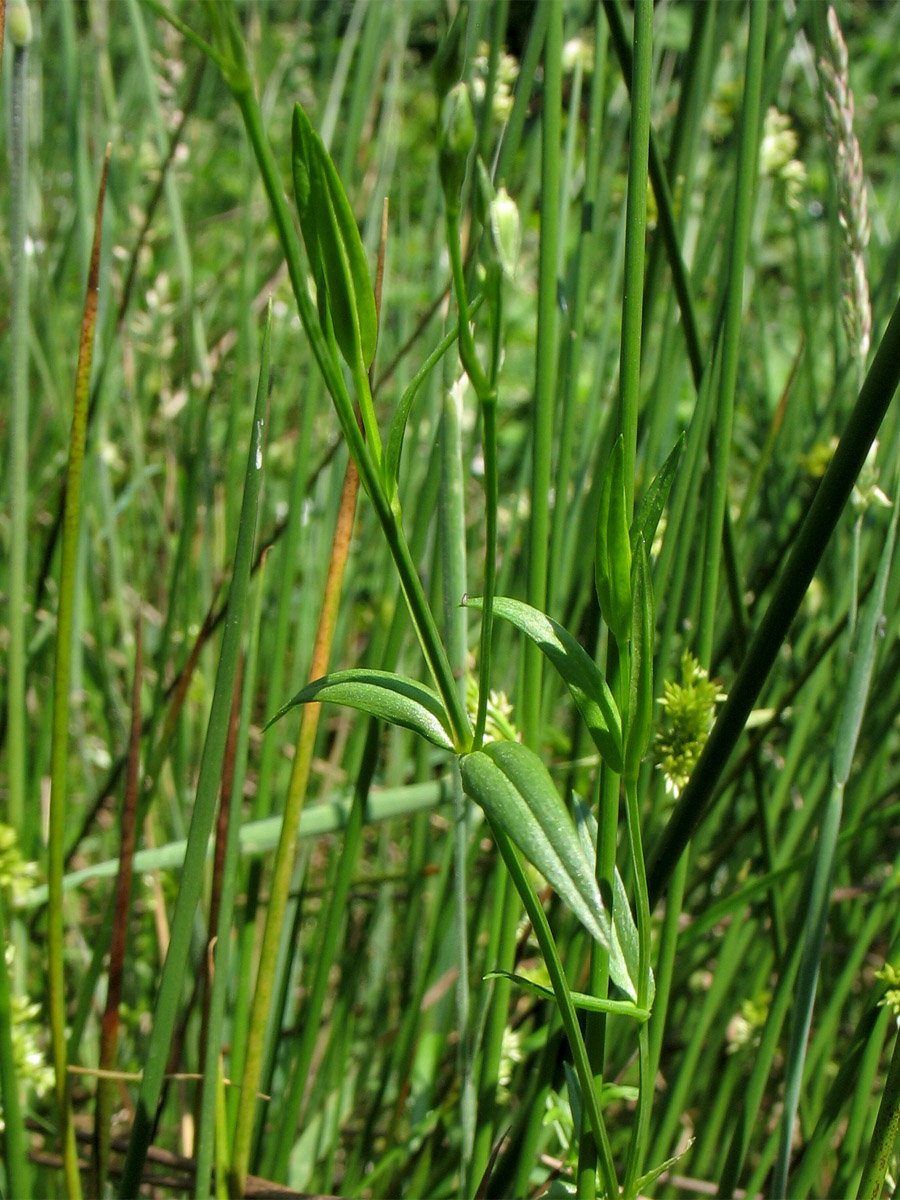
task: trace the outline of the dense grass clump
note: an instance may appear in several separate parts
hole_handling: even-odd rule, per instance
[[[3,314],[2,719],[0,723],[0,1193],[11,1196],[324,1194],[369,1197],[792,1195],[880,1197],[893,1187],[900,1106],[900,919],[898,451],[900,201],[895,66],[900,10],[819,3],[384,2],[31,4],[0,0],[6,182],[0,220]]]

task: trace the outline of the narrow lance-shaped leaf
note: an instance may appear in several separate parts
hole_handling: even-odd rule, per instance
[[[592,739],[603,760],[617,773],[622,772],[623,750],[621,717],[614,698],[600,670],[576,639],[562,626],[540,611],[522,602],[506,597],[495,597],[493,613],[513,624],[535,643],[555,668],[567,686],[586,724]],[[467,605],[480,610],[482,605],[480,598],[468,598]]]
[[[679,463],[685,440],[683,432],[644,495],[631,527],[631,545],[632,555],[636,555],[639,539],[643,537],[648,548],[648,553],[653,544],[660,518],[665,507],[668,497]]]
[[[613,925],[631,977],[635,979],[639,978],[639,937],[637,928],[621,875],[616,866],[613,878]],[[596,851],[598,835],[598,825],[593,813],[584,798],[573,792],[576,827],[586,856],[596,875]],[[655,982],[652,970],[648,970],[647,1004],[651,1007],[655,994]]]
[[[453,751],[454,745],[446,724],[446,716],[439,696],[429,688],[413,680],[387,672],[365,669],[351,669],[330,674],[310,683],[299,692],[271,718],[266,729],[296,705],[312,702],[342,704],[416,732],[441,749]]]
[[[292,127],[294,183],[302,232],[315,276],[317,256],[322,268],[336,340],[342,354],[353,371],[360,365],[367,371],[374,358],[377,336],[377,318],[373,288],[358,228],[345,192],[329,155],[302,108],[295,104]]]
[[[517,741],[492,742],[479,751],[460,756],[460,768],[465,791],[512,840],[530,863],[540,871],[589,932],[609,953],[611,979],[630,999],[636,1000],[637,993],[615,931],[604,908],[594,872],[583,850],[571,816],[559,795],[545,766],[533,751]]]

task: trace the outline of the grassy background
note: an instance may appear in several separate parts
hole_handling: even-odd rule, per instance
[[[121,996],[116,1070],[143,1070],[217,688],[261,366],[266,303],[272,301],[265,455],[232,731],[213,777],[243,824],[240,858],[224,892],[234,903],[221,1035],[224,1077],[239,1080],[256,948],[300,717],[261,727],[307,680],[348,456],[300,325],[269,207],[238,109],[214,64],[137,0],[109,4],[36,6],[24,75],[27,156],[4,187],[0,362],[12,399],[0,419],[4,444],[5,674],[0,800],[22,856],[46,875],[62,512],[77,353],[102,154],[110,141],[80,532],[75,545],[64,831],[67,887],[59,901],[70,1066],[98,1067],[114,882],[96,867],[120,855],[137,642],[141,638],[141,765],[135,785],[139,845]],[[251,1172],[301,1190],[372,1196],[473,1194],[501,1137],[489,1194],[523,1196],[576,1169],[581,1124],[554,1005],[482,977],[497,966],[543,969],[478,810],[467,814],[465,905],[454,908],[452,781],[447,757],[393,727],[369,737],[362,717],[330,706],[322,712],[268,1028]],[[655,552],[658,697],[691,648],[728,694],[837,438],[845,431],[862,377],[841,323],[843,234],[816,63],[825,46],[825,6],[770,7],[762,74],[762,112],[778,109],[797,143],[778,146],[768,117],[756,185],[737,172],[749,19],[745,5],[664,4],[655,9],[650,120],[668,171],[707,389],[698,391],[650,190],[633,490],[638,500],[683,430],[688,447]],[[674,945],[667,1015],[653,1034],[659,1061],[646,1168],[683,1152],[653,1194],[688,1195],[704,1181],[764,1190],[778,1149],[795,982],[809,912],[807,868],[832,792],[833,754],[854,660],[847,623],[870,590],[891,517],[870,489],[842,518],[682,870],[683,903],[654,910],[654,957]],[[448,25],[441,5],[359,3],[238,6],[265,127],[289,195],[291,106],[300,100],[329,147],[375,264],[384,195],[391,208],[374,395],[382,431],[413,374],[453,321],[437,155],[433,61]],[[607,665],[591,570],[602,470],[618,430],[631,105],[602,8],[565,3],[556,286],[546,608]],[[898,955],[898,570],[890,569],[868,702],[843,802],[811,1037],[800,1082],[790,1195],[855,1194],[882,1091],[894,1022],[875,971]],[[532,451],[541,242],[548,226],[540,144],[547,104],[539,6],[474,4],[462,36],[482,155],[519,204],[524,236],[516,280],[507,284],[498,408],[499,594],[528,596],[535,491]],[[876,349],[894,305],[899,267],[897,9],[841,4],[872,229],[866,256]],[[378,524],[365,497],[357,513],[330,666],[364,665],[427,677]],[[460,369],[451,351],[418,394],[404,445],[400,484],[408,539],[449,645],[443,583],[458,561],[436,514],[447,499],[441,432],[449,436],[446,396]],[[212,863],[191,926],[154,1146],[194,1161],[201,1102],[209,987]],[[601,784],[592,747],[559,681],[545,670],[539,695],[524,699],[521,637],[497,622],[491,680],[563,788],[597,800]],[[48,906],[28,882],[5,901],[10,993],[39,1005],[31,1024],[47,1057]],[[725,476],[711,430],[726,428],[714,355],[730,272],[736,187],[750,221]],[[612,1016],[600,1041],[604,1114],[617,1162],[626,1157],[638,1084],[631,1025]],[[469,391],[460,418],[466,589],[480,592],[485,547],[479,407]],[[98,1111],[111,1136],[113,1181],[134,1111],[135,1083],[117,1079],[104,1110],[95,1076],[72,1074],[69,1100],[85,1163]],[[61,1116],[19,1064],[33,1195],[55,1187]],[[590,991],[588,937],[549,892],[544,898],[572,987]],[[647,759],[639,787],[644,844],[651,853],[673,809],[662,773]],[[730,530],[711,591],[705,538],[720,478],[726,478]],[[221,1189],[238,1115],[236,1088],[221,1088],[213,1149]],[[26,318],[16,327],[12,202],[18,193],[25,217]],[[887,497],[897,495],[897,420],[888,413],[874,466]],[[158,1157],[145,1168],[163,1187],[194,1194],[189,1162]],[[2,83],[4,112],[12,113],[16,84],[8,17]],[[24,594],[13,577],[16,519],[26,528]],[[470,1026],[459,1037],[459,962],[470,986]],[[178,16],[209,37],[204,7],[185,3]],[[480,218],[464,207],[464,235],[477,239]],[[623,819],[618,860],[631,890]],[[479,624],[470,617],[462,635],[476,652]]]

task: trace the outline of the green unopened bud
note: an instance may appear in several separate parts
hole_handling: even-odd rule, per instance
[[[601,497],[597,528],[595,566],[595,582],[598,600],[603,618],[620,646],[624,646],[631,636],[632,614],[632,596],[631,579],[632,557],[626,509],[624,474],[624,441],[621,434],[608,461]]]
[[[8,0],[5,27],[14,47],[24,48],[31,42],[33,34],[32,20],[28,6],[24,0]]]
[[[439,135],[439,173],[447,207],[451,212],[459,212],[460,195],[465,174],[468,156],[475,139],[475,125],[472,107],[467,86],[463,83],[458,83],[448,93],[443,102]]]
[[[490,206],[490,223],[493,240],[504,274],[510,279],[514,279],[521,243],[521,223],[517,205],[509,195],[505,188],[501,186]]]

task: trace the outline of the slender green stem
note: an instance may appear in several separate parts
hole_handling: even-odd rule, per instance
[[[249,83],[231,87],[255,153],[276,224],[302,322],[318,365],[335,405],[344,436],[388,541],[415,628],[460,749],[468,748],[471,738],[471,729],[465,708],[460,699],[449,663],[403,533],[396,507],[391,505],[383,481],[360,430],[336,360],[330,352],[308,293],[298,236],[283,193],[279,171],[263,125],[258,103]]]
[[[0,1095],[3,1101],[4,1128],[2,1132],[2,1142],[7,1194],[11,1196],[27,1196],[32,1194],[27,1154],[27,1142],[19,1093],[19,1084],[13,1048],[12,1031],[13,1026],[10,983],[5,958],[0,963]],[[0,947],[10,944],[5,897],[0,886]]]
[[[634,51],[632,68],[630,142],[626,218],[625,270],[620,359],[619,410],[619,430],[624,434],[625,462],[626,513],[630,522],[633,509],[638,408],[640,398],[641,336],[646,233],[652,52],[652,0],[636,0],[634,12]]]
[[[651,903],[659,896],[683,850],[712,807],[716,784],[729,760],[755,702],[767,678],[850,493],[900,380],[900,305],[898,301],[844,433],[798,533],[788,560],[718,719],[652,858],[649,879]]]
[[[109,159],[108,146],[101,173],[76,377],[65,496],[52,717],[51,780],[48,847],[48,977],[51,1035],[57,1104],[62,1138],[66,1183],[70,1196],[77,1200],[81,1194],[79,1165],[71,1116],[67,1064],[62,887],[67,799],[69,739],[69,695],[72,660],[77,562],[81,525],[82,493],[91,366],[97,313],[102,219]]]
[[[534,411],[532,440],[531,517],[529,536],[527,599],[533,608],[545,609],[549,555],[551,474],[557,358],[557,268],[558,264],[562,87],[563,4],[545,0],[539,8],[549,12],[544,51],[544,85],[541,138],[541,226]],[[540,649],[529,639],[524,643],[521,725],[526,742],[536,746],[540,740],[542,657]]]
[[[727,503],[735,395],[740,348],[745,267],[754,208],[763,68],[768,4],[750,4],[749,33],[732,227],[729,243],[730,253],[723,339],[722,374],[714,432],[714,448],[708,507],[700,626],[705,630],[708,641],[699,652],[700,662],[708,663],[713,634],[724,524]]]
[[[214,815],[232,705],[256,531],[263,456],[263,434],[268,396],[271,313],[264,338],[247,462],[243,498],[225,626],[184,861],[184,866],[172,921],[169,944],[160,981],[146,1061],[120,1187],[122,1198],[137,1196],[156,1116],[189,955],[192,929],[203,883],[203,866]]]
[[[9,158],[10,215],[9,224],[11,284],[10,341],[9,485],[10,489],[7,680],[6,710],[8,715],[7,742],[8,782],[7,821],[21,839],[23,828],[26,788],[25,672],[27,639],[26,632],[27,603],[26,594],[28,498],[28,434],[29,412],[28,375],[28,265],[26,253],[26,197],[28,182],[26,81],[28,56],[27,45],[16,45],[13,50]]]
[[[607,1196],[618,1197],[619,1189],[611,1149],[581,1030],[566,976],[544,910],[527,878],[515,848],[506,834],[497,827],[492,827],[495,840],[531,922],[550,978],[582,1091],[582,1098],[595,1141]]]
[[[896,1037],[890,1065],[882,1094],[874,1131],[857,1193],[858,1200],[877,1200],[883,1193],[884,1182],[894,1151],[900,1126],[900,1037]]]

